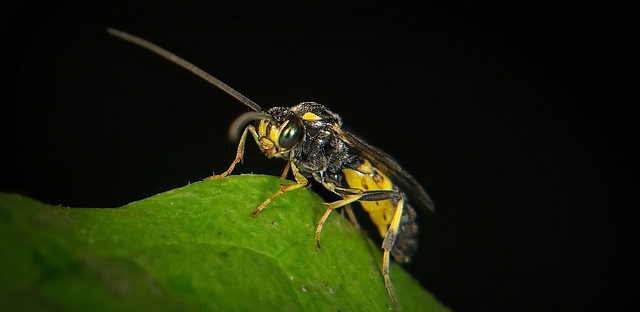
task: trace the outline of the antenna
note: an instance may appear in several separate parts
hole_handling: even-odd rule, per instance
[[[260,106],[248,98],[213,76],[191,63],[157,45],[139,37],[130,34],[113,28],[107,28],[107,33],[148,50],[168,60],[193,73],[210,83],[224,91],[252,109],[257,112],[264,112]]]

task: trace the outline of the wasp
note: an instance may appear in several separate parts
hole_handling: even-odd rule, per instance
[[[287,161],[282,177],[286,177],[290,168],[296,183],[283,185],[252,212],[251,217],[255,216],[277,197],[294,190],[308,185],[309,179],[313,179],[342,199],[327,204],[325,212],[319,221],[315,233],[315,244],[320,251],[320,237],[324,223],[335,209],[344,207],[351,220],[355,220],[350,204],[357,201],[368,214],[383,239],[383,265],[382,272],[386,288],[391,299],[397,305],[390,279],[390,254],[399,264],[408,262],[417,249],[418,227],[416,221],[416,213],[408,201],[428,211],[434,211],[434,204],[421,185],[390,156],[343,129],[341,117],[320,104],[313,102],[304,102],[292,107],[274,107],[265,111],[259,105],[193,64],[146,40],[109,27],[108,33],[159,55],[194,73],[237,99],[253,110],[238,117],[231,125],[230,136],[237,138],[239,132],[244,128],[240,136],[236,156],[227,170],[207,179],[221,179],[231,174],[236,164],[242,161],[247,137],[251,135],[263,153],[270,158],[281,158]],[[254,123],[244,127],[249,121]]]

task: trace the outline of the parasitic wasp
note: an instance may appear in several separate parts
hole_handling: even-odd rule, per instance
[[[288,192],[308,185],[308,178],[320,183],[328,190],[338,195],[341,199],[327,204],[327,209],[318,223],[315,233],[315,244],[320,250],[320,235],[325,222],[334,209],[344,207],[351,219],[355,220],[350,204],[357,201],[369,215],[383,239],[383,266],[382,271],[386,288],[394,304],[398,304],[393,292],[389,274],[391,254],[398,263],[407,263],[417,249],[417,233],[416,212],[408,202],[410,197],[412,204],[434,212],[433,202],[420,184],[391,157],[386,153],[368,144],[356,136],[342,129],[342,118],[319,103],[304,102],[292,107],[274,107],[265,111],[256,103],[191,63],[146,40],[109,27],[107,33],[144,48],[169,60],[195,74],[234,97],[253,110],[238,117],[230,126],[230,135],[237,137],[241,130],[236,156],[226,171],[207,179],[223,178],[231,174],[236,164],[242,161],[247,136],[251,135],[263,153],[268,157],[282,158],[287,161],[282,178],[291,170],[296,183],[284,185],[255,209],[250,216],[255,216],[277,197]]]

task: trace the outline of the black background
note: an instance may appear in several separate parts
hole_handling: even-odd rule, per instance
[[[437,203],[437,214],[421,214],[421,248],[408,269],[445,304],[458,311],[631,310],[637,303],[637,257],[636,140],[632,101],[621,96],[632,85],[619,77],[632,71],[625,57],[633,37],[626,35],[630,16],[623,8],[605,8],[565,2],[539,2],[522,4],[450,2],[440,4],[413,2],[356,1],[345,4],[210,3],[206,1],[44,4],[27,1],[2,11],[3,66],[2,155],[0,191],[21,193],[47,203],[78,207],[115,207],[177,187],[226,169],[236,149],[225,137],[230,122],[248,108],[184,70],[141,49],[106,35],[105,27],[114,27],[146,38],[195,63],[265,107],[294,105],[305,100],[320,102],[342,116],[346,126],[399,160],[425,187]],[[254,146],[248,146],[245,163],[235,171],[280,174],[284,163],[265,159]]]

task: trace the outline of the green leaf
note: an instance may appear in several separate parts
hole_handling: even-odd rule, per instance
[[[319,253],[314,244],[314,230],[326,207],[320,197],[306,189],[299,189],[278,197],[253,219],[249,215],[262,201],[279,189],[281,184],[292,182],[261,175],[244,175],[195,183],[117,208],[70,208],[50,206],[16,194],[0,194],[0,310],[126,310],[301,311],[381,311],[395,308],[385,289],[381,273],[382,251],[346,219],[335,212],[326,222],[321,238],[323,249]],[[448,311],[395,262],[390,270],[394,289],[403,311]]]

